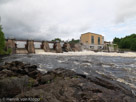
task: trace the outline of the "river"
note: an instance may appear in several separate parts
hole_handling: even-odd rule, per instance
[[[88,55],[83,55],[85,56],[78,55],[74,56],[74,55],[69,56],[65,55],[49,55],[30,54],[26,55],[13,55],[6,57],[3,58],[0,64],[4,64],[4,62],[19,61],[23,61],[21,62],[33,64],[38,66],[38,69],[44,72],[46,72],[49,70],[56,68],[64,68],[72,70],[78,73],[88,75],[86,76],[93,75],[99,75],[115,80],[127,85],[129,87],[136,93],[136,58],[134,57],[125,57],[111,56],[106,56]]]

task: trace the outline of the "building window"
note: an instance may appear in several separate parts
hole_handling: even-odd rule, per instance
[[[100,46],[100,37],[98,37],[98,43]]]
[[[94,44],[94,36],[91,36],[91,44]]]

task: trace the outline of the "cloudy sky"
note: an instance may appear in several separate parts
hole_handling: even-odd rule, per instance
[[[64,40],[69,40],[73,38],[78,39],[79,39],[81,34],[83,33],[90,32],[96,33],[104,35],[106,41],[110,41],[115,37],[123,37],[130,34],[135,33],[136,33],[136,0],[0,0],[0,9],[1,23],[4,29],[3,30],[5,34],[6,37],[16,38],[33,39],[50,40],[54,38],[61,38]]]

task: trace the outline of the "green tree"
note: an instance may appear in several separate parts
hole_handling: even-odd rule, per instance
[[[113,40],[113,43],[119,45],[119,44],[121,40],[121,39],[115,37]]]
[[[62,40],[60,38],[56,38],[51,41],[57,42],[61,42]]]
[[[136,34],[132,34],[130,35],[120,39],[118,38],[114,38],[113,42],[114,44],[118,44],[119,48],[124,49],[129,49],[135,51],[136,51]]]
[[[79,39],[75,40],[76,39],[72,39],[72,40],[68,42],[70,43],[79,43],[81,41]]]
[[[136,41],[135,39],[131,45],[131,49],[130,47],[131,50],[136,51]]]
[[[0,55],[3,55],[5,51],[4,52],[5,46],[5,40],[4,33],[2,31],[2,26],[0,24]]]

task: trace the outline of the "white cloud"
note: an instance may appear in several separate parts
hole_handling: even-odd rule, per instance
[[[49,40],[54,38],[59,37],[65,40],[75,38],[79,38],[81,33],[90,32],[99,33],[105,35],[106,40],[110,40],[113,39],[115,33],[119,34],[114,30],[118,27],[120,27],[118,24],[123,23],[125,28],[126,25],[128,28],[126,32],[130,33],[132,26],[127,25],[126,21],[129,19],[134,18],[136,13],[136,8],[134,4],[136,3],[134,0],[125,0],[127,1],[119,0],[0,0],[0,15],[2,18],[2,26],[3,24],[5,34],[9,37],[13,36],[16,38],[26,38],[26,39],[31,37],[33,39],[44,39]],[[118,28],[122,34],[124,29]],[[135,31],[133,26],[133,31]]]

